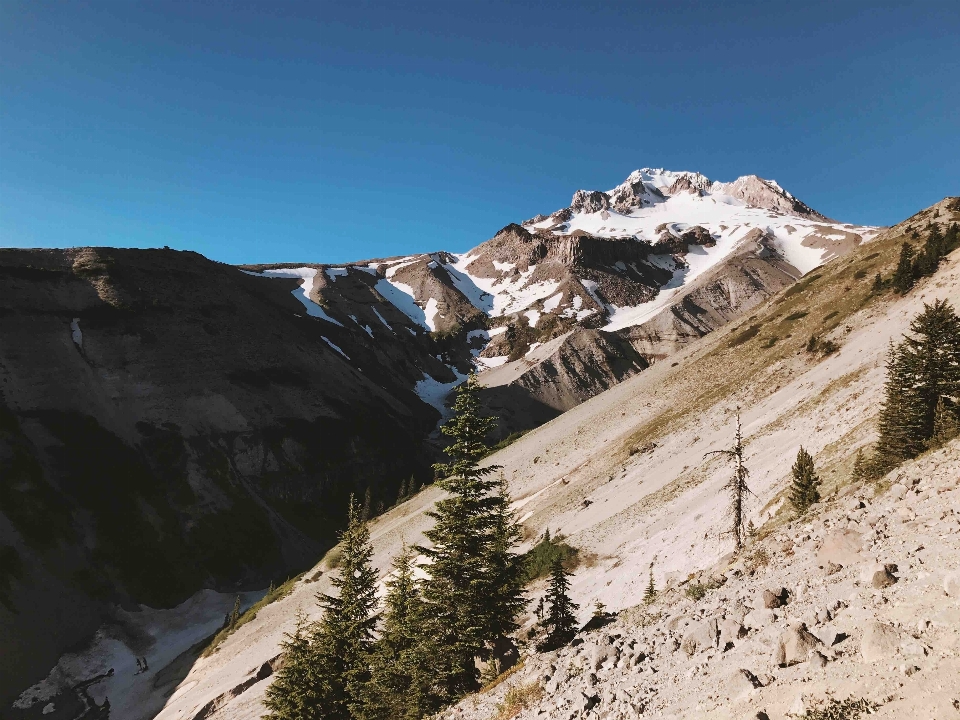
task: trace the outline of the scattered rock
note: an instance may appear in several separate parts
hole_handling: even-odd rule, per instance
[[[945,593],[949,596],[957,598],[960,598],[960,571],[954,571],[945,576],[943,585]]]
[[[865,661],[872,662],[889,658],[897,654],[900,643],[900,635],[897,630],[890,625],[874,620],[867,623],[861,641],[861,655]]]
[[[860,559],[860,555],[863,545],[862,536],[854,530],[847,529],[829,533],[824,539],[817,556],[818,563],[822,567],[828,567],[828,563],[845,566],[855,563]]]
[[[876,564],[865,569],[861,575],[861,581],[872,586],[874,589],[880,589],[888,587],[898,582],[898,578],[893,574],[899,570],[897,564]]]
[[[744,617],[744,625],[749,628],[754,629],[760,629],[774,623],[776,618],[772,609],[761,608],[752,611]]]
[[[790,666],[808,660],[811,652],[822,645],[820,639],[810,633],[804,623],[799,623],[789,627],[781,636],[774,652],[774,663],[782,667]]]
[[[786,604],[789,597],[789,592],[784,588],[782,588],[776,592],[775,592],[768,589],[763,591],[762,598],[763,607],[770,609],[778,608]]]
[[[719,635],[718,622],[714,619],[710,619],[693,626],[684,637],[681,643],[681,649],[689,656],[712,647],[717,647]]]

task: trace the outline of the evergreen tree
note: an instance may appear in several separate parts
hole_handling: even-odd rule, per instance
[[[401,481],[400,487],[398,491],[397,504],[403,502],[408,496],[408,489],[407,480],[405,479]],[[411,480],[412,483],[412,477]]]
[[[510,509],[510,499],[506,484],[501,473],[494,493],[491,498],[490,509],[492,524],[489,540],[485,549],[485,559],[487,588],[483,592],[485,603],[482,609],[485,615],[481,632],[489,644],[506,637],[517,628],[516,618],[524,611],[528,600],[524,597],[525,571],[523,557],[514,551],[522,539],[522,532]]]
[[[898,264],[892,279],[892,285],[895,291],[901,294],[905,294],[914,284],[913,262],[914,256],[914,251],[912,246],[908,243],[904,242],[902,246]]]
[[[744,462],[744,448],[740,418],[740,410],[738,406],[736,415],[737,425],[734,446],[730,449],[707,452],[704,457],[716,454],[722,455],[734,461],[735,467],[733,475],[723,489],[728,492],[730,499],[730,507],[731,533],[734,537],[736,550],[743,548],[745,533],[745,507],[746,495],[751,492],[746,483],[749,471]]]
[[[405,546],[394,562],[394,578],[387,583],[382,629],[371,660],[371,677],[364,689],[365,701],[355,714],[356,720],[418,720],[428,711],[423,702],[429,695],[431,680],[420,671],[422,664],[419,650],[422,645],[422,628],[423,602],[413,574],[414,560],[413,550]]]
[[[950,404],[941,396],[935,411],[933,434],[927,444],[930,449],[938,449],[960,434],[960,420],[958,416],[956,403]]]
[[[311,651],[309,639],[310,627],[305,615],[298,612],[294,634],[286,634],[281,644],[284,660],[273,681],[266,691],[265,703],[268,713],[263,720],[320,720],[320,715],[310,693],[316,684],[311,663]]]
[[[437,692],[432,702],[443,705],[477,688],[478,676],[474,661],[504,628],[512,627],[516,613],[515,604],[502,605],[499,601],[511,595],[507,554],[513,540],[512,519],[507,520],[501,510],[504,500],[497,494],[498,482],[489,476],[500,468],[494,466],[480,467],[479,462],[489,451],[484,439],[495,426],[495,419],[481,416],[476,377],[458,387],[454,408],[455,416],[442,427],[442,432],[455,441],[445,449],[452,462],[434,465],[441,486],[449,495],[438,501],[430,514],[436,525],[425,533],[434,546],[417,549],[430,559],[429,576],[422,585],[428,626],[423,630],[437,645],[438,651],[432,659]],[[491,567],[499,556],[503,561],[500,568]]]
[[[649,568],[649,578],[647,586],[644,593],[643,599],[646,605],[652,604],[656,598],[657,594],[655,583],[654,584],[653,569],[654,563],[651,561]]]
[[[351,496],[348,514],[348,525],[340,540],[342,551],[338,575],[331,581],[339,595],[318,595],[318,601],[325,612],[310,636],[313,686],[309,695],[321,717],[331,720],[347,720],[360,712],[363,704],[363,687],[369,678],[369,664],[376,618],[373,613],[377,602],[376,593],[377,574],[372,565],[372,548],[366,523],[361,519],[361,512]]]
[[[368,486],[365,491],[364,496],[364,500],[360,516],[360,520],[365,523],[369,521],[371,517],[372,489]]]
[[[809,507],[820,500],[819,488],[821,481],[815,471],[813,458],[801,445],[792,469],[793,480],[789,493],[789,501],[798,515],[803,515]]]
[[[904,459],[914,457],[925,449],[929,440],[935,435],[938,404],[951,409],[960,398],[960,320],[949,303],[943,299],[924,305],[924,311],[911,322],[911,335],[906,335],[899,345],[891,347],[888,356],[884,404],[881,410],[879,425],[878,455],[885,468],[891,467]]]
[[[546,603],[550,606],[541,625],[546,630],[547,635],[540,648],[542,650],[552,650],[567,644],[575,635],[577,623],[576,612],[580,607],[569,598],[569,582],[567,573],[559,557],[554,560],[551,569],[551,577],[549,586],[546,596]]]
[[[872,286],[872,292],[877,293],[882,292],[883,288],[883,280],[881,274],[878,272],[875,276]]]
[[[237,624],[241,615],[241,611],[240,596],[236,595],[234,606],[230,614],[228,623],[230,628],[234,628]]]

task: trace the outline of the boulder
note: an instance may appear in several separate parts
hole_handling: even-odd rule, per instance
[[[794,665],[809,659],[812,652],[822,645],[821,641],[807,630],[805,623],[799,623],[789,627],[781,636],[774,652],[774,660],[776,664],[782,667]]]
[[[890,625],[875,620],[869,622],[865,627],[861,641],[861,655],[865,661],[870,662],[887,659],[893,657],[897,654],[901,642],[900,633]]]
[[[726,688],[728,695],[732,698],[736,698],[744,695],[758,688],[762,687],[762,684],[755,674],[749,670],[741,668],[730,675],[726,683]]]
[[[761,608],[752,611],[744,617],[744,625],[749,628],[754,629],[760,629],[774,623],[776,618],[773,610]]]
[[[710,619],[696,624],[690,629],[684,637],[681,643],[681,649],[689,656],[712,647],[717,647],[719,635],[718,622],[714,619]]]
[[[776,591],[772,591],[768,589],[763,591],[761,600],[764,607],[770,609],[778,608],[785,605],[789,597],[789,593],[784,587]]]
[[[898,571],[898,565],[891,563],[886,564],[871,564],[862,571],[860,581],[877,589],[885,588],[895,584],[898,580],[894,573]]]
[[[605,642],[593,645],[590,649],[588,655],[590,667],[594,670],[599,670],[601,666],[606,662],[615,663],[619,658],[620,652],[616,645]]]
[[[747,632],[741,623],[732,618],[726,618],[718,623],[719,635],[719,639],[718,648],[725,649],[734,644],[735,641],[745,636]]]
[[[844,567],[860,560],[863,543],[860,533],[849,529],[845,529],[829,533],[825,536],[817,555],[818,566],[829,567],[829,562]]]
[[[888,492],[888,497],[896,501],[902,500],[905,496],[907,492],[907,488],[900,483],[895,483]]]
[[[951,597],[960,599],[960,571],[954,571],[945,576],[943,585],[945,594]]]

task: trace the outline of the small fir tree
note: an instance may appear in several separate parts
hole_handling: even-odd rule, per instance
[[[656,600],[657,592],[654,581],[653,572],[654,562],[651,562],[649,568],[649,576],[648,583],[645,590],[643,598],[645,604],[651,604]]]
[[[394,559],[393,578],[386,583],[387,591],[384,603],[383,625],[372,656],[370,680],[364,688],[364,703],[355,715],[356,720],[418,720],[427,712],[423,702],[429,691],[429,681],[420,671],[421,664],[418,652],[421,643],[423,603],[414,575],[414,557],[412,549],[404,545],[400,555]]]
[[[365,491],[364,496],[364,500],[360,516],[360,520],[365,523],[369,521],[371,517],[372,497],[372,492],[371,487],[368,486]]]
[[[238,594],[235,599],[234,605],[229,617],[229,627],[232,628],[236,627],[237,624],[241,615],[241,609],[240,597]]]
[[[376,623],[375,615],[377,574],[372,565],[372,548],[366,523],[361,519],[361,512],[351,496],[348,513],[348,525],[340,540],[342,550],[338,575],[331,582],[338,592],[336,596],[323,594],[318,596],[318,602],[325,612],[311,635],[311,661],[315,682],[310,699],[316,706],[320,716],[329,720],[348,720],[363,710],[363,687],[369,678],[369,661],[373,643],[373,630]]]
[[[904,294],[911,289],[915,281],[913,269],[914,249],[909,243],[904,242],[901,247],[901,251],[897,267],[892,278],[892,286],[897,293]]]
[[[872,293],[878,293],[882,292],[883,288],[883,279],[879,271],[875,276],[872,286]]]
[[[555,649],[567,644],[575,635],[577,623],[576,612],[580,607],[569,598],[569,576],[564,567],[560,558],[556,558],[551,567],[551,579],[546,595],[546,600],[545,604],[549,606],[541,625],[547,633],[541,646],[543,650]]]
[[[732,478],[722,488],[727,491],[730,501],[729,513],[732,527],[730,533],[734,538],[736,550],[742,549],[744,543],[745,529],[745,504],[747,495],[752,493],[746,483],[749,471],[744,462],[744,447],[740,417],[740,407],[736,411],[736,417],[737,425],[734,446],[730,449],[707,452],[704,457],[717,454],[721,455],[733,461],[735,466]]]
[[[286,634],[281,644],[283,656],[283,663],[266,692],[264,703],[268,711],[263,720],[320,720],[320,716],[313,705],[311,693],[316,684],[311,663],[310,626],[303,612],[297,614],[296,625],[293,634]]]
[[[801,445],[792,469],[793,480],[789,493],[789,500],[797,515],[803,515],[809,507],[820,500],[819,488],[821,481],[816,472],[813,458]]]

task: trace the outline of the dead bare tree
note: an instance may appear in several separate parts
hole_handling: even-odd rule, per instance
[[[730,512],[732,524],[731,533],[735,540],[736,547],[738,551],[743,547],[746,531],[744,513],[745,498],[748,493],[753,494],[746,483],[749,471],[744,462],[744,448],[740,416],[740,409],[738,405],[737,410],[737,427],[734,448],[708,452],[704,455],[704,459],[711,455],[721,455],[735,462],[734,474],[729,482],[722,487],[729,493],[731,503]]]

